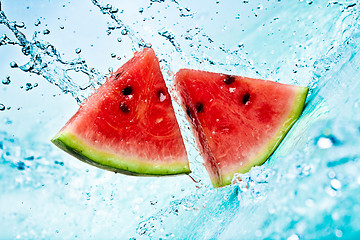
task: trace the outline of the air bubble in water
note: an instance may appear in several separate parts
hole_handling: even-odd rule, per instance
[[[0,104],[0,111],[4,111],[6,109],[5,106],[6,105]]]
[[[6,78],[2,80],[2,82],[5,86],[6,85],[10,84],[11,80],[10,81],[10,76],[7,76]]]
[[[341,238],[343,236],[343,232],[341,230],[337,229],[335,231],[335,235],[339,238]]]
[[[44,31],[43,29],[43,34],[46,35],[50,33],[50,30],[49,29],[45,29]]]
[[[80,54],[81,53],[81,49],[80,48],[76,48],[75,51],[76,54]]]
[[[17,63],[15,61],[11,61],[13,62],[10,62],[10,66],[11,68],[15,68],[18,67]]]

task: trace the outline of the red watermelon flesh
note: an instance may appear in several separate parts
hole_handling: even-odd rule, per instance
[[[230,184],[234,174],[248,172],[254,165],[261,165],[275,150],[291,127],[300,116],[307,96],[308,88],[289,85],[263,80],[188,69],[181,69],[174,77],[176,88],[180,94],[181,101],[191,123],[194,134],[205,162],[205,166],[209,174],[214,187],[220,187]]]
[[[132,175],[163,175],[189,173],[189,165],[185,148],[175,116],[170,97],[161,72],[158,60],[153,50],[148,47],[139,52],[135,53],[134,57],[120,68],[92,95],[80,107],[78,111],[51,141],[65,151],[86,162],[101,168]]]

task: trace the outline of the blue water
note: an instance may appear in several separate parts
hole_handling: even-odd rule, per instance
[[[169,0],[103,1],[50,1],[1,0],[0,20],[0,239],[274,239],[356,239],[360,237],[360,88],[360,62],[359,1],[251,1],[191,1]],[[49,143],[51,138],[75,112],[82,101],[105,81],[106,76],[131,58],[134,51],[151,44],[158,56],[168,85],[172,86],[171,77],[181,66],[268,79],[279,82],[310,87],[310,92],[303,114],[271,158],[262,166],[253,168],[248,174],[234,176],[234,185],[219,189],[212,188],[182,113],[176,103],[176,93],[171,92],[190,158],[193,180],[187,176],[148,178],[125,176],[98,169],[76,160]]]

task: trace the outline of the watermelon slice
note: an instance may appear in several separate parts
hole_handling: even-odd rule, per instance
[[[148,47],[139,52],[135,53],[134,57],[117,70],[102,86],[81,105],[78,111],[52,140],[55,145],[83,161],[101,168],[131,175],[167,175],[189,173],[189,165],[182,137],[175,116],[170,97],[161,72],[158,60],[153,50]]]
[[[248,172],[253,166],[263,164],[266,160],[275,150],[291,127],[299,117],[302,111],[308,91],[307,87],[292,86],[264,80],[186,69],[181,69],[174,77],[176,88],[180,94],[181,100],[192,126],[194,134],[205,162],[205,166],[209,174],[214,187],[220,187],[230,184],[234,174]]]

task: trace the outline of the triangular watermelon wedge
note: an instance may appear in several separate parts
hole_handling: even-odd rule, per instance
[[[181,69],[174,77],[176,88],[180,94],[183,107],[187,114],[202,155],[205,161],[205,166],[209,174],[214,187],[220,187],[230,184],[234,174],[247,172],[254,166],[263,164],[266,160],[275,150],[291,127],[300,116],[308,93],[308,88],[282,84],[270,81],[188,69]]]
[[[83,161],[101,168],[117,172],[133,175],[166,175],[188,173],[190,172],[186,151],[175,116],[170,97],[161,72],[158,60],[153,50],[148,47],[139,52],[135,53],[134,57],[120,68],[92,95],[80,107],[78,111],[52,140],[55,145]]]

